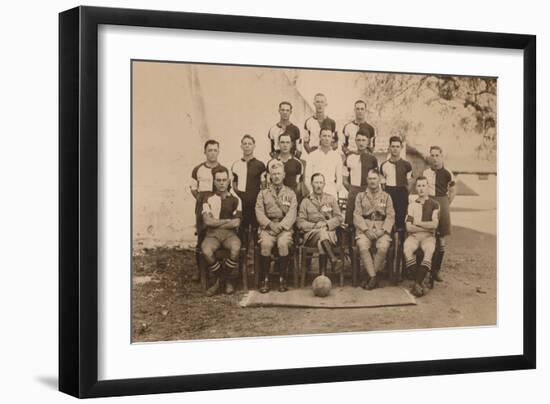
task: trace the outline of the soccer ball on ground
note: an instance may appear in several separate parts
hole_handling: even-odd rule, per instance
[[[320,297],[325,297],[329,295],[330,293],[331,287],[331,283],[330,279],[326,276],[322,275],[319,275],[313,280],[312,287],[314,295]]]

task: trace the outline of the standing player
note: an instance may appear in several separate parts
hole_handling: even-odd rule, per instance
[[[244,246],[248,247],[248,234],[255,229],[257,229],[257,223],[254,211],[256,199],[261,187],[262,176],[266,169],[265,164],[254,157],[255,144],[255,140],[251,135],[245,134],[241,140],[241,147],[243,154],[242,158],[234,162],[231,168],[233,176],[233,188],[239,198],[241,199],[243,208],[243,215],[241,225],[241,235]]]
[[[401,158],[402,144],[402,139],[398,136],[391,136],[389,142],[390,154],[390,158],[382,163],[380,167],[380,171],[385,191],[391,196],[395,211],[396,217],[396,227],[397,231],[403,232],[405,228],[405,217],[407,213],[408,201],[409,194],[408,189],[408,183],[412,175],[412,165],[408,161]]]
[[[426,274],[430,272],[431,268],[432,259],[436,246],[436,239],[434,234],[439,224],[439,204],[428,196],[428,181],[426,177],[421,176],[416,179],[416,190],[418,194],[418,198],[408,206],[408,212],[406,222],[406,227],[408,235],[404,243],[403,250],[405,258],[406,271],[415,275],[415,282],[411,289],[411,293],[418,297],[424,296],[424,290],[423,285]],[[424,253],[421,265],[417,267],[415,252],[420,247]]]
[[[353,121],[349,122],[344,126],[342,131],[343,137],[342,151],[345,156],[347,156],[351,153],[356,153],[358,152],[355,141],[355,138],[358,133],[362,133],[368,137],[368,143],[367,147],[372,154],[375,146],[375,128],[366,122],[366,104],[363,100],[359,100],[354,103],[355,118]]]
[[[432,275],[431,284],[434,280],[439,282],[443,281],[439,274],[446,247],[446,239],[451,233],[450,205],[456,195],[455,180],[452,172],[445,168],[443,162],[443,154],[441,146],[431,146],[430,151],[431,167],[426,169],[423,174],[428,179],[428,194],[432,197],[439,203],[440,210],[439,223],[437,231],[439,235],[439,248],[434,255],[432,265]]]
[[[273,159],[268,162],[267,166],[268,172],[271,164],[278,161],[284,165],[284,171],[285,175],[283,180],[283,184],[293,190],[296,194],[300,202],[303,196],[299,185],[303,178],[304,171],[303,164],[300,160],[292,155],[292,141],[290,135],[286,134],[280,134],[278,141],[280,149],[278,155]]]
[[[240,226],[242,210],[240,199],[228,191],[230,178],[227,168],[219,166],[212,170],[214,181],[214,192],[207,193],[203,198],[202,211],[202,216],[205,228],[205,235],[200,247],[209,270],[216,278],[215,284],[206,291],[207,296],[212,296],[217,293],[220,288],[224,289],[226,294],[231,294],[235,291],[231,282],[238,264],[241,242],[236,231]],[[230,256],[224,261],[223,265],[216,259],[215,254],[220,247],[229,250]]]
[[[355,200],[358,193],[366,190],[367,184],[367,175],[370,170],[379,168],[377,159],[373,154],[369,152],[368,147],[369,142],[367,134],[360,131],[354,136],[355,148],[358,152],[348,155],[345,161],[343,183],[348,192],[348,197],[345,222],[349,226],[353,226],[353,214],[355,206]]]
[[[292,104],[287,101],[282,101],[279,105],[279,112],[280,118],[279,122],[274,125],[269,129],[268,136],[271,146],[270,156],[273,158],[277,157],[277,156],[280,151],[279,140],[278,141],[280,135],[285,134],[289,135],[292,141],[291,154],[300,159],[302,148],[299,128],[289,121],[292,111]]]
[[[328,117],[325,113],[326,106],[328,105],[325,94],[319,93],[314,96],[315,114],[307,119],[305,122],[304,128],[306,132],[304,136],[304,147],[309,154],[319,148],[320,136],[321,129],[330,129],[332,138],[331,141],[331,148],[336,149],[338,145],[338,137],[336,129],[336,124],[334,120]]]
[[[260,293],[267,293],[269,289],[268,279],[272,249],[276,246],[279,256],[279,292],[287,292],[286,280],[289,261],[289,249],[293,241],[292,236],[297,214],[297,201],[295,192],[283,185],[284,169],[282,162],[276,161],[269,166],[271,182],[268,188],[260,191],[257,198],[255,209],[256,216],[261,230],[259,235],[260,253],[260,278],[262,282]]]
[[[325,192],[338,199],[338,193],[342,187],[342,160],[340,154],[332,148],[332,130],[328,128],[322,128],[320,135],[320,147],[309,154],[306,166],[304,181],[310,193],[312,192],[311,179],[312,175],[316,173],[322,173],[326,182]]]
[[[203,231],[203,224],[201,212],[203,199],[204,195],[213,191],[213,181],[212,170],[221,165],[218,161],[219,149],[219,142],[211,139],[205,142],[204,149],[206,160],[195,167],[192,171],[190,188],[192,194],[196,201],[195,209],[196,223],[196,230],[198,238],[196,251],[197,267],[192,276],[193,281],[200,281],[200,273],[198,269],[200,251],[199,250],[202,241]]]

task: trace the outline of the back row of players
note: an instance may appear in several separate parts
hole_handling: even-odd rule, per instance
[[[409,206],[409,183],[412,179],[412,165],[401,157],[402,141],[398,136],[390,137],[389,146],[390,157],[379,166],[377,158],[372,153],[376,138],[374,128],[365,121],[366,103],[360,99],[354,103],[355,119],[343,127],[342,155],[337,151],[339,142],[335,121],[325,115],[326,97],[318,93],[314,98],[315,114],[306,120],[303,140],[299,128],[290,122],[292,104],[283,100],[279,105],[280,120],[268,132],[271,159],[266,165],[254,157],[255,138],[245,134],[241,140],[242,158],[233,163],[230,171],[218,163],[220,144],[214,140],[208,140],[203,148],[207,160],[193,168],[191,190],[196,200],[198,243],[216,281],[206,294],[213,295],[221,289],[233,293],[232,272],[237,267],[241,240],[247,245],[246,229],[259,230],[261,292],[269,291],[268,273],[272,249],[276,244],[278,249],[280,278],[279,291],[286,291],[286,276],[288,264],[288,249],[292,241],[292,229],[295,224],[303,232],[306,244],[318,246],[320,253],[329,257],[334,266],[339,262],[331,248],[336,242],[335,229],[343,223],[353,226],[362,261],[367,271],[363,285],[366,290],[377,287],[376,273],[381,269],[391,239],[389,235],[393,227],[409,234],[404,246],[407,270],[412,270],[416,264],[413,253],[419,247],[424,250],[424,261],[414,272],[418,275],[411,291],[419,297],[424,293],[422,281],[427,273],[431,274],[430,279],[440,281],[439,271],[445,248],[445,237],[451,233],[449,206],[455,194],[453,174],[443,166],[441,147],[430,147],[431,166],[416,180],[417,200]],[[336,199],[343,186],[348,193],[345,220]],[[217,261],[214,253],[220,246],[230,250],[230,257],[222,263]],[[377,253],[372,258],[369,251],[371,243],[376,243]],[[434,234],[437,229],[440,241],[437,252]],[[302,142],[307,155],[302,159]],[[230,192],[231,184],[236,196]]]

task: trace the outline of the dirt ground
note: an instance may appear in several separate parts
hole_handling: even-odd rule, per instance
[[[396,307],[337,309],[273,308],[241,308],[238,304],[244,293],[239,289],[233,296],[219,295],[209,298],[205,296],[199,284],[191,281],[191,269],[195,264],[194,254],[190,251],[181,249],[158,249],[146,250],[133,256],[133,342],[139,342],[240,337],[380,330],[395,330],[465,326],[496,325],[496,236],[456,226],[449,241],[441,275],[445,279],[425,296],[417,300],[417,305]],[[403,281],[402,286],[407,287],[410,281]]]

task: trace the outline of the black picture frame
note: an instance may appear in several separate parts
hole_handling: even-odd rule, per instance
[[[333,22],[127,9],[77,7],[59,14],[59,267],[59,391],[81,398],[252,387],[345,381],[525,369],[536,368],[536,182],[536,36],[530,35],[417,28]],[[524,222],[523,237],[523,353],[519,355],[458,359],[288,369],[98,381],[98,83],[98,28],[100,24],[201,30],[398,42],[517,49],[522,50],[524,63],[523,114]]]

